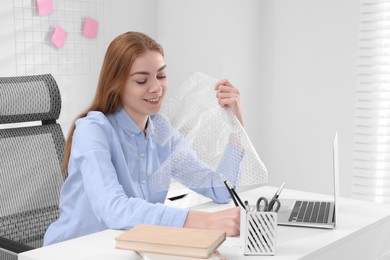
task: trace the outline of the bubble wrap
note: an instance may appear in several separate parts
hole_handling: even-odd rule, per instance
[[[153,139],[161,146],[169,145],[173,146],[173,151],[156,172],[152,181],[152,188],[159,191],[186,187],[196,189],[212,186],[219,186],[224,185],[220,178],[221,173],[235,186],[241,186],[267,183],[268,177],[266,168],[260,159],[243,127],[231,110],[220,108],[214,88],[218,80],[201,73],[195,73],[175,92],[170,99],[166,100],[159,113],[152,119],[156,130]]]

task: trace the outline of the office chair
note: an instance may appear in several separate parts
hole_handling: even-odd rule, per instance
[[[60,126],[56,121],[59,117],[61,106],[61,99],[59,90],[56,82],[50,74],[41,75],[10,77],[0,77],[0,260],[17,260],[17,254],[35,248],[41,247],[44,234],[49,224],[57,218],[59,213],[58,204],[59,193],[66,175],[61,169],[62,164],[65,139]]]

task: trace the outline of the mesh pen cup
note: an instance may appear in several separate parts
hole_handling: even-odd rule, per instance
[[[277,224],[277,212],[251,211],[246,211],[242,209],[241,212],[241,240],[242,250],[244,255],[275,255],[276,246]]]

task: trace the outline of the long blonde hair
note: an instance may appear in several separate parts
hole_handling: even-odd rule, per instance
[[[63,170],[67,171],[71,150],[73,135],[76,127],[75,122],[77,119],[85,117],[90,111],[99,111],[107,115],[116,112],[121,106],[121,102],[120,95],[126,82],[132,65],[136,59],[147,51],[157,51],[164,57],[164,53],[162,47],[155,41],[143,33],[135,32],[127,32],[116,37],[110,44],[107,50],[102,66],[95,96],[91,105],[82,113],[78,116],[72,124],[70,129],[65,147],[64,156]]]

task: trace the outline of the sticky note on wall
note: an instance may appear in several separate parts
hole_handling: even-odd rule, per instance
[[[51,42],[58,48],[63,48],[64,45],[67,38],[67,32],[63,30],[60,26],[56,26],[56,27],[52,35]]]
[[[87,17],[84,20],[84,26],[83,33],[85,37],[91,38],[95,38],[97,37],[98,27],[98,21],[94,19]]]
[[[37,8],[38,8],[38,12],[39,16],[43,16],[52,14],[53,10],[53,4],[52,0],[36,0]]]

